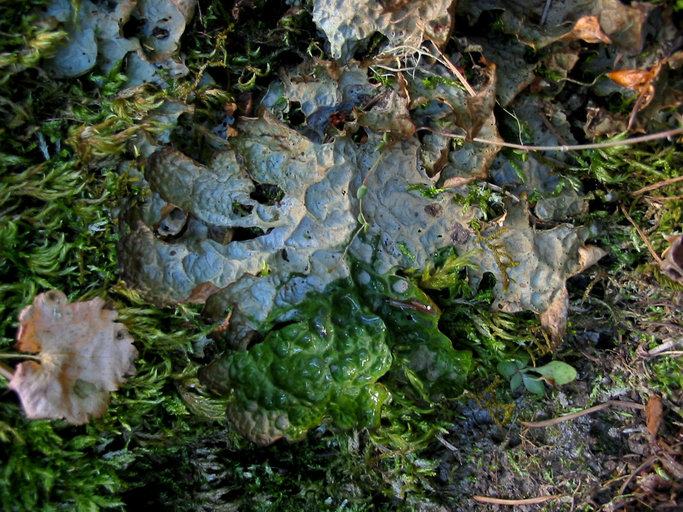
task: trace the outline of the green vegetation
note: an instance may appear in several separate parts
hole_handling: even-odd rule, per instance
[[[523,384],[527,391],[540,395],[545,392],[544,381],[554,387],[566,384],[572,381],[576,378],[577,374],[576,370],[569,365],[560,361],[552,361],[542,366],[534,367],[528,367],[529,362],[528,358],[521,358],[510,361],[505,361],[498,363],[497,367],[499,372],[505,377],[510,379],[510,388],[513,392]],[[535,372],[539,377],[533,376]]]
[[[586,364],[581,343],[553,347],[535,314],[494,311],[492,275],[473,286],[466,269],[476,265],[477,253],[459,254],[453,246],[436,254],[427,268],[385,272],[349,259],[353,276],[305,299],[282,324],[273,317],[263,324],[259,342],[239,353],[212,336],[217,325],[206,322],[198,305],[155,308],[118,280],[116,244],[119,236],[115,212],[121,201],[138,196],[137,173],[118,170],[121,155],[136,159],[131,140],[166,134],[200,161],[207,161],[216,138],[200,125],[218,122],[226,102],[262,93],[278,69],[320,48],[308,1],[292,7],[281,2],[245,2],[236,16],[222,2],[202,1],[182,43],[191,73],[164,88],[148,84],[129,90],[120,65],[104,76],[98,71],[62,81],[50,77],[40,66],[67,35],[52,22],[38,21],[43,1],[1,2],[0,37],[0,234],[0,354],[12,355],[19,313],[41,290],[62,289],[72,301],[101,296],[118,310],[139,351],[135,374],[112,398],[106,415],[78,428],[60,420],[27,420],[6,379],[0,377],[0,508],[7,511],[126,510],[163,505],[169,510],[208,510],[218,503],[240,510],[413,511],[452,505],[454,486],[442,494],[433,491],[457,481],[477,480],[477,475],[458,476],[459,461],[441,444],[469,398],[509,427],[518,415],[533,416],[535,401],[521,403],[521,383],[529,392],[552,396]],[[590,211],[580,218],[591,230],[591,237],[611,251],[590,276],[569,281],[570,303],[589,312],[571,318],[570,333],[593,332],[601,325],[614,336],[609,350],[650,350],[676,336],[677,294],[682,286],[660,273],[650,249],[660,256],[683,225],[683,200],[679,177],[683,155],[674,143],[654,142],[646,145],[592,150],[573,155],[563,183],[582,184],[592,198]],[[635,374],[626,367],[585,370],[590,404],[623,387],[643,396],[662,394],[673,416],[681,417],[681,367],[676,357],[654,357],[641,363],[650,373]],[[482,213],[470,224],[475,227],[504,213],[503,191],[478,182],[455,200]],[[263,410],[286,410],[288,424],[277,424],[276,436],[248,429],[253,401]],[[180,99],[195,108],[191,127],[151,117],[166,99]],[[553,474],[545,478],[537,456],[508,451],[503,455],[517,474],[554,483]],[[507,254],[494,237],[478,237],[494,251],[502,269],[515,266],[520,256]],[[411,188],[429,199],[449,191],[436,186]],[[431,76],[423,85],[463,87],[458,81]],[[264,444],[282,436],[296,444],[280,441],[269,447],[254,446],[234,430]],[[269,204],[283,199],[278,187],[263,190]],[[585,462],[582,453],[561,463],[573,467]],[[311,380],[290,382],[295,368]],[[360,208],[358,237],[368,226]],[[310,373],[323,360],[327,373]],[[621,109],[628,113],[632,105],[622,98]],[[510,379],[510,391],[496,374]],[[473,446],[467,457],[480,460]],[[680,1],[669,3],[679,12],[683,7]],[[606,377],[612,369],[627,375]],[[399,241],[399,250],[414,258]]]

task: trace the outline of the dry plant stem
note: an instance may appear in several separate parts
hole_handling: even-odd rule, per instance
[[[639,409],[645,409],[644,405],[632,402],[614,400],[611,400],[599,405],[591,407],[582,411],[551,419],[537,422],[529,422],[521,421],[522,425],[532,428],[551,426],[562,422],[571,420],[612,406]]]
[[[475,183],[479,186],[486,187],[491,189],[513,199],[516,203],[520,202],[519,197],[505,190],[501,187],[491,183],[479,181],[479,182]]]
[[[642,188],[638,190],[630,193],[631,195],[636,196],[652,190],[667,186],[678,182],[683,181],[683,175],[677,177],[665,180]]]
[[[458,450],[454,445],[447,441],[440,435],[437,435],[437,440],[447,448],[453,452],[457,452]]]
[[[4,377],[9,381],[13,378],[14,374],[12,369],[8,366],[3,363],[0,362],[0,375]]]
[[[552,2],[552,0],[546,0],[546,2],[542,15],[540,23],[541,26],[545,25],[551,6]]]
[[[567,145],[566,140],[560,135],[552,124],[549,120],[545,115],[539,115],[541,120],[546,127],[561,144]],[[573,153],[578,154],[574,150]]]
[[[619,493],[623,495],[625,491],[628,487],[634,478],[642,471],[651,465],[658,458],[654,454],[647,459],[637,468],[633,472],[620,488]]]
[[[677,135],[683,133],[683,126],[679,128],[631,138],[618,141],[613,141],[598,143],[572,145],[544,146],[525,145],[499,141],[494,141],[475,137],[471,141],[480,143],[526,151],[557,151],[564,152],[578,150],[600,149],[623,146],[656,140]],[[467,135],[439,131],[423,125],[416,130],[425,130],[440,135],[457,139],[467,140]]]
[[[640,358],[647,359],[663,355],[672,355],[677,356],[683,353],[683,351],[671,350],[677,348],[681,341],[669,340],[652,349],[648,351],[643,348],[641,351],[640,347],[637,352]]]
[[[647,237],[640,227],[639,227],[628,213],[623,205],[620,202],[620,209],[627,219],[634,227],[643,241],[646,245],[651,254],[658,264],[662,264],[662,259],[654,250],[649,241]]]
[[[683,193],[682,195],[670,196],[645,196],[645,199],[655,202],[662,202],[678,200],[683,199]]]
[[[674,357],[678,357],[683,356],[683,351],[669,351],[665,352],[662,352],[650,357],[669,356]]]
[[[538,504],[555,499],[559,498],[563,495],[551,495],[525,499],[505,499],[474,495],[473,499],[481,503],[495,504],[512,506],[517,505],[521,505]]]
[[[436,43],[430,39],[430,41],[443,60],[443,62],[449,69],[458,79],[463,86],[471,96],[475,96],[477,94],[474,90],[469,84],[464,76],[457,68],[445,55]]]
[[[29,354],[10,354],[2,353],[4,354],[0,354],[0,359],[20,359],[25,360],[27,359],[36,361],[40,362],[41,361],[40,357],[35,355]]]

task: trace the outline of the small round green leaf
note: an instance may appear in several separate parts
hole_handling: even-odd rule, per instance
[[[497,368],[499,373],[505,377],[510,378],[518,374],[518,368],[517,364],[513,361],[503,361],[497,364]]]
[[[534,368],[533,371],[553,380],[555,386],[566,384],[576,379],[577,371],[572,366],[560,361],[552,361],[549,363],[540,367]]]
[[[537,395],[543,395],[545,391],[544,387],[543,382],[535,378],[525,374],[523,374],[522,377],[525,388],[530,392]]]
[[[514,375],[513,375],[510,381],[510,387],[511,391],[515,391],[522,383],[522,374],[518,373]]]

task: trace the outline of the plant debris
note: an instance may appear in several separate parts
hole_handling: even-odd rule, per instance
[[[117,311],[106,309],[103,299],[96,298],[88,302],[68,303],[66,296],[57,289],[36,296],[32,305],[23,309],[19,317],[20,326],[17,336],[16,348],[22,352],[38,353],[39,362],[28,361],[18,364],[8,386],[18,393],[27,417],[32,418],[66,419],[70,423],[78,425],[100,416],[107,410],[110,392],[115,391],[125,382],[125,377],[135,372],[133,363],[137,352],[127,331],[123,325],[114,321],[118,315]]]

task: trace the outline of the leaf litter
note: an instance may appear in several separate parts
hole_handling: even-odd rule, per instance
[[[41,418],[64,419],[73,424],[82,424],[102,415],[108,407],[109,393],[118,389],[135,370],[133,362],[137,354],[131,338],[123,325],[115,321],[118,315],[116,311],[106,308],[103,300],[99,298],[90,301],[69,304],[65,295],[56,289],[36,296],[32,305],[25,308],[19,315],[20,327],[17,334],[16,348],[22,352],[37,353],[39,362],[31,361],[19,363],[8,386],[18,393],[27,417],[35,419]]]

